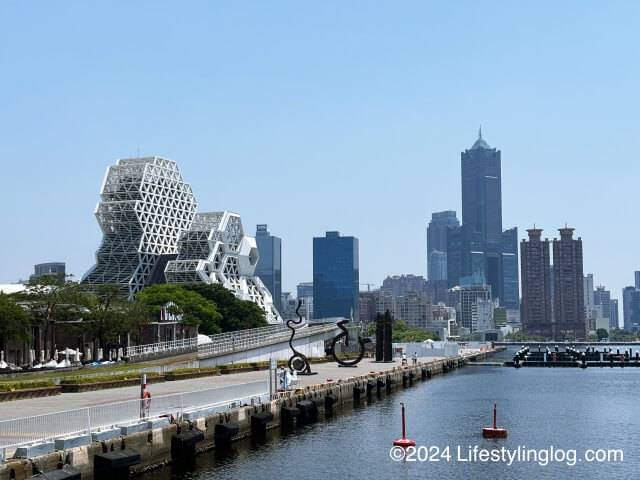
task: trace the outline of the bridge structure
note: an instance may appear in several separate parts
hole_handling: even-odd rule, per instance
[[[200,366],[214,366],[223,364],[267,361],[271,358],[278,360],[288,360],[292,353],[289,343],[292,331],[284,325],[272,325],[264,327],[243,330],[204,337],[142,345],[127,348],[126,355],[129,361],[136,363],[158,358],[164,358],[191,353]],[[305,324],[297,327],[292,346],[309,358],[325,356],[325,342],[335,337],[340,331],[335,322]]]

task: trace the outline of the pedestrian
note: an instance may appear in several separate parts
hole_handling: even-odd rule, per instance
[[[402,365],[408,365],[407,359],[407,355],[406,352],[403,352],[402,355]]]
[[[417,352],[414,352],[413,359],[413,364],[416,365],[418,360]]]

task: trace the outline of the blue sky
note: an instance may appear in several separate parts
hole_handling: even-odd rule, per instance
[[[446,2],[44,2],[0,2],[0,160],[2,164],[0,259],[0,284],[28,277],[35,263],[63,260],[78,278],[91,266],[102,235],[93,214],[106,167],[122,157],[160,155],[177,161],[186,180],[192,184],[201,211],[231,210],[241,214],[246,232],[254,232],[256,223],[269,223],[271,232],[283,238],[283,282],[285,291],[312,279],[312,237],[334,229],[360,238],[360,281],[379,285],[387,274],[411,273],[426,275],[426,226],[431,212],[454,208],[460,216],[460,152],[473,144],[480,123],[487,143],[502,150],[503,227],[518,226],[521,240],[534,222],[551,238],[566,221],[584,241],[584,267],[618,299],[640,265],[638,206],[639,76],[640,42],[640,3],[632,1]]]

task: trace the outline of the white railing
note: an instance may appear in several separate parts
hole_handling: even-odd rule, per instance
[[[126,356],[131,357],[160,352],[166,352],[191,347],[196,347],[198,340],[196,336],[192,338],[162,342],[153,344],[149,344],[127,347],[126,350]]]
[[[269,400],[269,390],[268,381],[264,380],[177,394],[153,396],[149,408],[141,411],[141,400],[131,400],[29,417],[0,421],[0,460],[6,460],[18,446],[79,434],[90,434],[97,431],[159,418],[165,416],[181,420],[184,414],[202,408],[210,408],[212,413],[231,409],[242,405],[262,402]]]
[[[291,330],[284,326],[273,326],[234,332],[211,336],[212,343],[202,344],[198,346],[198,358],[206,358],[232,352],[243,351],[259,347],[287,341],[291,335]],[[333,323],[329,324],[317,325],[310,326],[305,324],[297,328],[295,338],[297,339],[332,331],[336,329],[336,325]]]

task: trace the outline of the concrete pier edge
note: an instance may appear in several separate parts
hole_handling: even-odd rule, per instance
[[[172,438],[182,433],[196,429],[204,431],[204,438],[194,446],[196,454],[215,448],[215,437],[216,425],[229,423],[238,427],[238,433],[229,440],[234,441],[252,435],[252,423],[254,427],[253,435],[261,433],[255,430],[259,423],[262,431],[279,427],[281,423],[281,409],[285,406],[295,410],[300,402],[312,401],[312,405],[305,404],[313,420],[324,418],[326,410],[333,414],[333,408],[358,403],[362,405],[375,400],[377,395],[360,394],[360,402],[354,401],[354,390],[365,393],[371,379],[379,385],[386,385],[386,389],[378,389],[378,394],[383,395],[403,388],[403,377],[411,376],[414,383],[418,381],[428,381],[432,375],[442,374],[464,365],[470,360],[481,360],[497,352],[496,349],[429,361],[407,366],[398,366],[331,382],[323,382],[303,388],[302,392],[260,404],[239,407],[225,412],[210,414],[176,422],[154,428],[152,422],[139,424],[143,430],[115,436],[112,430],[99,441],[29,457],[8,459],[0,464],[0,480],[24,480],[33,475],[53,471],[69,465],[79,470],[83,479],[94,478],[94,455],[127,449],[140,453],[140,462],[129,469],[133,475],[169,464],[172,460]],[[327,409],[327,402],[318,401],[318,397],[326,399],[329,395],[331,400]],[[429,375],[423,375],[423,369],[430,371]]]

